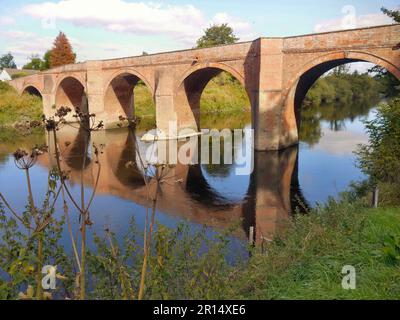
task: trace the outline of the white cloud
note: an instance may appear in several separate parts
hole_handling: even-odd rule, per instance
[[[350,29],[366,27],[389,24],[393,23],[393,20],[389,17],[383,14],[374,14],[358,15],[354,14],[347,14],[341,18],[333,19],[322,21],[315,25],[314,30],[316,32],[323,32]]]
[[[204,29],[208,27],[209,23],[201,10],[192,5],[166,5],[150,2],[128,2],[124,0],[63,0],[55,3],[49,2],[27,5],[22,8],[22,13],[43,21],[51,21],[57,23],[57,21],[65,21],[81,27],[99,27],[108,31],[129,33],[139,35],[164,35],[169,36],[187,46],[192,46],[195,42],[202,34]],[[211,22],[218,23],[228,22],[233,28],[236,33],[242,38],[249,39],[252,34],[250,24],[225,13],[220,13],[215,16]]]
[[[11,52],[13,55],[17,65],[20,67],[27,63],[29,57],[33,55],[38,55],[41,57],[45,52],[51,48],[53,44],[54,38],[47,36],[43,37],[31,32],[22,31],[18,30],[13,30],[11,31],[0,31],[0,39],[4,39],[6,44],[5,49],[6,52]],[[70,38],[71,44],[75,50],[79,52],[81,51],[85,54],[92,47],[83,42],[74,38]]]
[[[27,58],[33,54],[43,55],[45,51],[51,47],[53,39],[46,37],[39,37],[34,33],[16,30],[11,31],[0,31],[0,39],[4,39],[6,44],[5,48],[4,48],[6,52],[11,52],[15,59],[16,63],[19,67],[27,62]]]
[[[14,18],[7,16],[4,16],[0,17],[0,26],[12,25],[16,23],[15,22]]]
[[[185,41],[190,37],[199,33],[204,22],[203,12],[191,5],[177,6],[163,5],[154,3],[132,2],[127,2],[123,0],[63,0],[55,3],[49,2],[27,5],[22,8],[23,13],[35,18],[45,20],[64,21],[72,23],[78,26],[89,27],[100,27],[106,30],[117,32],[126,32],[140,35],[167,34],[177,39]]]
[[[42,56],[46,51],[52,47],[54,39],[53,37],[43,37],[31,32],[27,32],[19,30],[5,31],[0,31],[0,41],[6,44],[2,51],[12,53],[18,67],[21,67],[28,62],[28,58],[32,55],[37,55]],[[131,56],[141,54],[143,50],[141,45],[136,43],[127,43],[123,45],[119,45],[111,42],[98,42],[94,43],[80,40],[74,37],[69,37],[72,46],[77,54],[77,60],[80,61],[99,59],[109,59],[124,56]]]
[[[196,41],[211,24],[228,23],[233,29],[235,33],[242,41],[256,38],[252,31],[252,26],[247,22],[223,12],[217,14],[211,18],[206,18],[201,10],[192,5],[169,5],[151,2],[129,2],[125,0],[59,0],[55,2],[44,2],[24,5],[19,11],[19,17],[29,16],[40,21],[43,29],[54,29],[55,33],[51,36],[39,36],[35,33],[12,29],[6,30],[0,30],[0,42],[4,43],[2,50],[13,52],[17,65],[21,66],[26,63],[28,57],[35,53],[41,55],[51,47],[54,40],[55,34],[59,30],[57,24],[63,22],[83,28],[95,28],[117,33],[123,33],[142,36],[165,36],[175,41],[161,41],[147,44],[145,49],[140,41],[132,41],[123,45],[113,42],[112,38],[102,42],[94,41],[76,36],[69,36],[71,43],[78,55],[78,60],[83,61],[91,59],[104,59],[141,54],[143,50],[150,52],[165,51],[192,47]],[[6,19],[0,17],[0,24],[10,25],[15,23],[14,19],[10,17]]]

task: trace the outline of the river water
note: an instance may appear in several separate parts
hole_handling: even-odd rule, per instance
[[[330,196],[336,197],[349,186],[350,182],[363,179],[362,173],[355,167],[353,151],[359,143],[365,143],[367,139],[362,121],[373,116],[375,109],[371,106],[327,116],[323,107],[315,108],[306,113],[302,122],[300,145],[277,152],[257,152],[246,156],[254,158],[254,172],[246,175],[237,175],[237,165],[180,165],[170,168],[163,184],[157,205],[156,221],[173,228],[182,222],[187,223],[193,232],[207,226],[207,233],[209,237],[236,225],[235,232],[230,236],[232,253],[244,247],[253,228],[254,241],[261,242],[273,238],[285,225],[294,213],[327,201]],[[140,229],[144,226],[147,206],[146,191],[142,176],[143,172],[137,154],[147,146],[139,140],[144,132],[139,130],[135,133],[127,129],[96,132],[90,138],[81,130],[67,128],[59,131],[59,146],[62,151],[63,169],[68,171],[70,191],[79,199],[81,175],[84,182],[86,197],[90,196],[97,173],[98,168],[91,150],[92,143],[105,145],[100,156],[101,172],[96,194],[90,211],[93,224],[90,233],[102,234],[106,227],[121,237],[128,232],[130,222],[133,217]],[[18,148],[28,149],[37,143],[47,142],[45,132],[10,143],[3,143],[0,149],[0,190],[16,210],[22,212],[27,202],[27,190],[24,172],[15,167],[13,153]],[[55,165],[54,155],[50,152],[39,157],[37,164],[30,170],[36,203],[42,202],[46,191],[49,168]],[[72,210],[71,215],[74,230],[78,230],[78,214]],[[69,249],[69,237],[65,229],[61,241]],[[83,155],[86,143],[89,147],[88,158],[84,164]],[[246,116],[238,127],[250,127]],[[62,216],[62,207],[60,203],[56,207],[56,216]],[[244,144],[234,144],[233,148],[243,151]],[[89,236],[89,247],[94,244]],[[207,127],[207,123],[202,123],[202,127]]]

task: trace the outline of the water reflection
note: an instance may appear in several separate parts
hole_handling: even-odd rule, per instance
[[[239,222],[242,227],[236,232],[238,236],[248,238],[250,228],[254,227],[254,241],[259,242],[270,239],[284,228],[296,207],[302,209],[297,199],[304,199],[301,194],[297,174],[298,148],[294,147],[278,152],[264,152],[254,153],[254,169],[250,176],[237,176],[234,172],[234,165],[186,165],[178,164],[170,169],[167,180],[162,185],[162,191],[157,204],[157,209],[165,214],[181,217],[191,222],[221,229],[226,229]],[[100,158],[101,174],[98,186],[98,194],[107,194],[131,201],[142,206],[147,206],[147,191],[142,177],[143,169],[139,154],[144,154],[147,146],[138,139],[133,131],[126,129],[93,133],[91,137],[81,131],[66,126],[58,134],[62,158],[63,170],[68,171],[71,185],[80,183],[82,169],[85,187],[93,187],[98,168],[90,159],[90,154],[83,156],[91,141],[104,145],[103,153]],[[39,164],[47,167],[55,163],[51,151],[47,157],[40,157]],[[224,184],[237,186],[228,191]],[[116,206],[112,214],[119,214]],[[48,141],[51,146],[55,141]],[[241,148],[236,144],[233,148]]]
[[[182,220],[189,221],[194,229],[204,224],[217,230],[228,228],[235,224],[240,226],[235,235],[241,239],[246,239],[252,234],[256,242],[262,242],[283,231],[291,216],[299,211],[303,212],[317,202],[324,202],[331,195],[335,196],[348,187],[350,181],[362,179],[361,173],[355,168],[352,152],[358,143],[366,139],[360,119],[367,116],[373,104],[347,106],[305,106],[302,114],[301,135],[302,142],[299,146],[276,152],[258,152],[249,155],[254,159],[254,169],[250,175],[240,176],[236,174],[237,165],[177,165],[171,168],[158,201],[158,216],[162,222],[172,226]],[[139,155],[143,157],[148,146],[136,138],[143,134],[124,129],[94,132],[90,137],[86,131],[65,127],[57,133],[63,169],[68,172],[71,189],[74,194],[79,194],[79,186],[82,176],[85,187],[92,188],[96,179],[98,167],[91,153],[92,142],[105,145],[100,159],[101,171],[93,212],[94,229],[102,230],[104,223],[118,225],[118,233],[127,225],[131,217],[143,222],[147,204],[147,192],[142,176],[145,171]],[[19,204],[22,211],[27,195],[19,187],[20,172],[15,172],[11,154],[19,147],[30,149],[34,144],[49,143],[50,150],[54,150],[54,140],[43,141],[44,135],[36,136],[32,135],[22,140],[0,144],[0,172],[1,188],[13,203]],[[50,152],[39,158],[39,167],[35,167],[32,173],[38,188],[47,184],[47,170],[56,164],[54,153]],[[219,123],[222,129],[249,126],[248,118],[238,119],[214,116],[214,122]],[[225,152],[243,151],[244,146],[235,142],[230,150],[221,149],[221,160]],[[249,232],[253,226],[255,233]]]
[[[346,130],[347,123],[352,123],[361,117],[367,117],[371,109],[378,104],[379,99],[372,101],[343,101],[339,103],[327,104],[321,104],[303,105],[297,116],[301,119],[299,126],[299,134],[300,140],[310,145],[314,145],[319,142],[323,134],[323,125],[324,123],[328,124],[328,128],[332,131],[336,132]]]

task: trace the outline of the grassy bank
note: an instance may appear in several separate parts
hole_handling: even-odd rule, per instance
[[[206,115],[219,114],[240,114],[244,112],[250,113],[250,103],[246,92],[240,83],[235,79],[225,72],[223,72],[212,79],[203,91],[201,99],[201,113]],[[135,105],[135,114],[140,117],[150,118],[155,117],[155,105],[150,92],[143,83],[139,83],[134,89]]]
[[[400,208],[368,209],[357,204],[331,202],[324,208],[317,209],[310,214],[298,217],[283,237],[275,240],[267,249],[267,255],[257,255],[252,258],[250,264],[242,270],[240,276],[231,283],[228,297],[232,298],[257,299],[400,299],[400,293],[400,242]],[[356,273],[356,290],[344,290],[341,285],[343,275],[341,273],[343,265],[351,265],[355,267]]]
[[[25,123],[26,121],[39,120],[42,114],[42,102],[40,98],[32,95],[25,94],[21,96],[10,86],[4,82],[0,82],[0,127],[12,127],[16,125],[16,124]]]
[[[225,258],[227,239],[218,235],[213,239],[208,239],[202,234],[189,235],[180,229],[174,231],[160,225],[154,236],[155,246],[149,265],[146,299],[400,299],[400,208],[396,207],[375,209],[366,208],[363,204],[344,201],[338,202],[332,201],[324,207],[318,208],[306,215],[297,215],[283,234],[277,235],[274,241],[266,245],[266,250],[263,254],[257,248],[248,262],[244,261],[234,265],[229,264]],[[113,288],[106,285],[102,281],[112,276],[116,266],[98,267],[104,256],[110,255],[106,242],[98,239],[100,254],[91,255],[91,264],[97,281],[91,298],[115,299],[120,297],[118,291],[119,286],[117,278]],[[342,288],[342,268],[346,265],[354,266],[356,273],[356,290],[346,290]],[[137,259],[137,255],[131,251],[121,251],[121,259]],[[140,264],[126,268],[134,275]],[[133,275],[132,283],[135,288],[137,279]]]

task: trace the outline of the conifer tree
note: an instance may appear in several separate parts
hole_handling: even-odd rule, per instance
[[[50,53],[50,67],[52,68],[69,64],[75,63],[76,56],[68,39],[64,33],[60,32],[54,42],[53,47]]]

